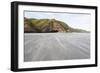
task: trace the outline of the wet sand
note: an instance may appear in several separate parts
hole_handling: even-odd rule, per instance
[[[43,61],[58,60],[66,60],[81,59],[85,59],[90,58],[90,33],[39,33],[41,34],[35,33],[36,34],[32,33],[25,33],[24,36],[24,60],[25,62],[38,61]]]

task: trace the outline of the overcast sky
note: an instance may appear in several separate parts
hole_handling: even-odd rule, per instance
[[[80,13],[66,13],[68,12],[64,13],[60,13],[54,12],[56,13],[52,12],[39,12],[29,11],[25,11],[24,14],[25,17],[30,18],[45,19],[43,18],[52,19],[56,19],[62,21],[66,23],[70,26],[74,28],[77,28],[86,30],[90,31],[90,25],[91,25],[90,21],[91,15],[87,13],[88,14]]]

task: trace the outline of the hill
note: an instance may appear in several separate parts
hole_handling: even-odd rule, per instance
[[[64,22],[54,19],[37,19],[33,18],[31,19],[24,17],[24,32],[27,33],[27,32],[32,33],[45,33],[58,32],[89,32],[81,29],[76,29],[71,27],[67,24]]]

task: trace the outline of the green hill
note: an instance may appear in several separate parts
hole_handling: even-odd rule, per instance
[[[87,32],[87,31],[80,29],[71,28],[69,25],[64,22],[54,19],[37,19],[33,18],[29,19],[30,18],[24,18],[24,31],[25,33],[29,32],[38,33],[44,33],[57,32]]]

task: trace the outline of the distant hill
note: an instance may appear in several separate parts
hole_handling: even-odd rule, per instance
[[[45,33],[58,32],[89,32],[81,29],[76,29],[71,27],[67,24],[64,22],[54,19],[37,19],[33,18],[31,19],[24,17],[24,32],[26,33],[30,32],[28,33],[32,32],[30,33]]]

